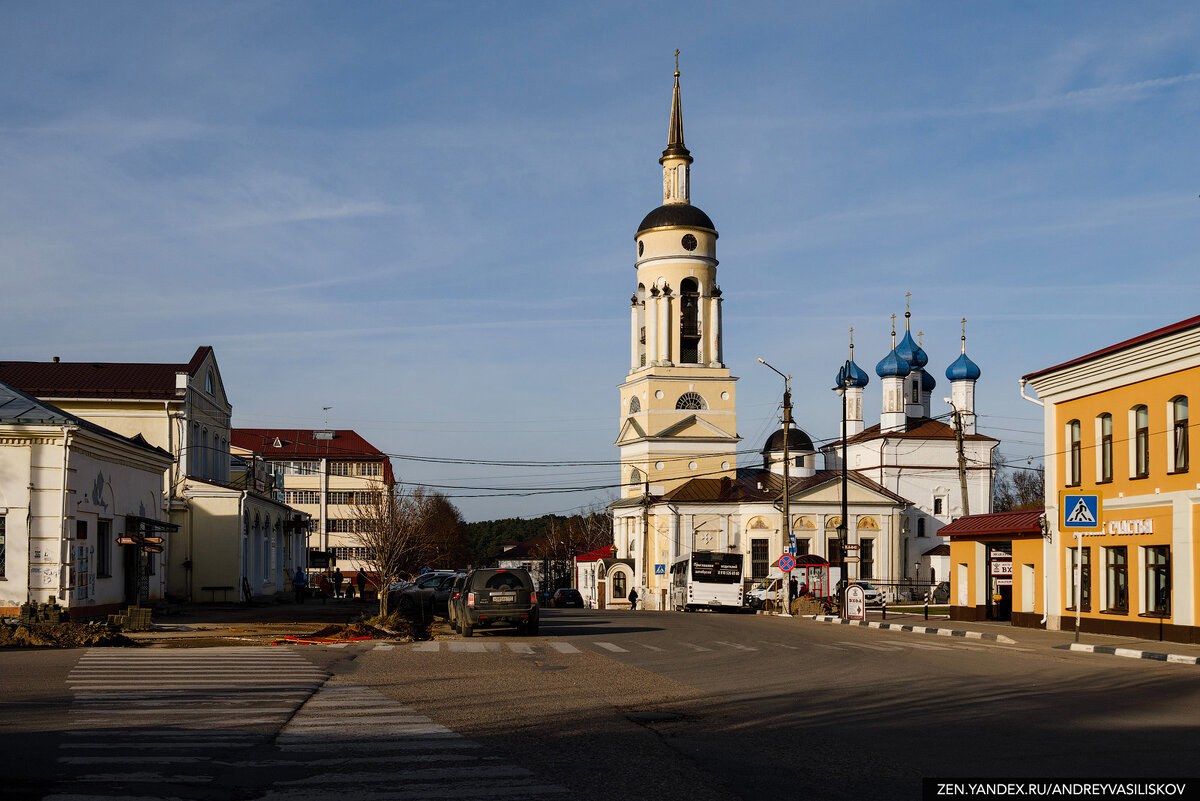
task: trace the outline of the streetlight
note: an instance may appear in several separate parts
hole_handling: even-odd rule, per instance
[[[785,386],[783,401],[783,489],[782,507],[783,519],[781,545],[781,554],[786,547],[790,552],[794,552],[794,545],[791,539],[790,503],[789,442],[791,422],[791,410],[790,375],[786,375],[759,357],[757,361],[784,378]],[[782,616],[790,616],[791,590],[791,580],[780,580],[783,586],[784,608]]]
[[[856,381],[851,361],[847,360],[839,370],[837,384],[833,390],[840,396],[842,402],[841,459],[841,517],[838,529],[838,539],[842,546],[842,589],[840,595],[841,614],[844,619],[847,613],[845,599],[849,584],[848,539],[848,511],[847,442],[847,417],[846,392],[855,385]]]

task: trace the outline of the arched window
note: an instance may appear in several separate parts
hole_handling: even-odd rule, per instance
[[[634,414],[639,413],[641,410],[640,398],[635,394],[631,399],[629,405],[629,413]]]
[[[1113,477],[1113,449],[1112,414],[1105,413],[1100,415],[1098,419],[1099,439],[1100,445],[1098,459],[1100,482],[1111,482]]]
[[[688,391],[679,397],[675,408],[678,410],[707,410],[707,405],[702,396],[695,392]]]
[[[639,363],[637,367],[645,367],[647,363],[647,338],[646,293],[646,288],[644,284],[639,284],[634,299],[636,306],[637,323],[639,339],[637,351]]]
[[[209,450],[209,433],[206,428],[201,431],[201,438],[199,456],[199,477],[204,478],[208,478],[208,466],[209,460],[208,456]]]
[[[612,595],[614,599],[624,599],[627,595],[627,580],[626,573],[622,571],[618,571],[613,574],[612,581]]]
[[[1148,409],[1144,404],[1133,408],[1134,426],[1134,456],[1135,478],[1148,478],[1150,458]]]
[[[1081,428],[1080,421],[1076,419],[1068,422],[1067,427],[1068,450],[1067,455],[1067,480],[1068,486],[1078,486],[1081,482]]]
[[[1184,472],[1188,471],[1189,461],[1188,425],[1188,400],[1186,396],[1177,396],[1171,400],[1172,420],[1172,451],[1173,455],[1172,464],[1174,472]]]
[[[634,467],[631,471],[629,481],[631,489],[635,490],[645,482],[645,475],[638,468]]]
[[[693,278],[688,277],[682,281],[680,287],[680,362],[687,364],[699,363],[699,346],[701,334],[699,320],[699,306],[700,302],[698,282]]]

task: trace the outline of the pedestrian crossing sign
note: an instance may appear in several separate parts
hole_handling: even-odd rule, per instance
[[[1102,527],[1101,514],[1101,501],[1099,495],[1064,492],[1060,494],[1060,528],[1064,530],[1077,531],[1100,531]]]

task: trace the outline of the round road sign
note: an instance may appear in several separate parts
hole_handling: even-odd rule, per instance
[[[789,572],[794,569],[795,565],[794,557],[790,555],[782,555],[779,560],[779,569],[784,572]]]

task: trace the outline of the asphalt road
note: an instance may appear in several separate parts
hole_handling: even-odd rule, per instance
[[[508,630],[484,629],[468,640],[443,629],[431,642],[318,647],[0,652],[0,746],[10,760],[6,794],[25,797],[266,798],[396,797],[602,799],[651,796],[657,799],[804,798],[919,798],[921,777],[1164,777],[1190,774],[1200,740],[1200,682],[1195,667],[1055,651],[1028,640],[1009,645],[747,615],[546,610],[539,637],[517,637]],[[191,715],[165,716],[168,709],[188,709]]]

